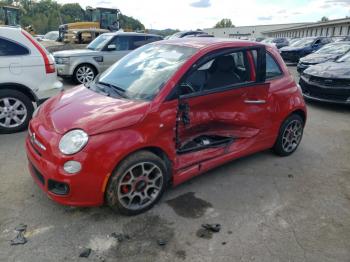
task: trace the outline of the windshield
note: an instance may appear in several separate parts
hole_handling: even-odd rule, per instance
[[[341,57],[337,60],[335,61],[338,62],[350,62],[350,52],[346,54]]]
[[[350,48],[350,44],[328,44],[317,51],[314,53],[321,54],[343,54],[347,52]]]
[[[103,34],[99,36],[88,45],[87,48],[93,50],[100,50],[111,40],[113,36],[111,35],[110,35]]]
[[[112,87],[123,93],[123,96],[131,99],[152,100],[158,93],[163,86],[169,79],[186,60],[195,53],[197,49],[189,47],[169,45],[165,44],[149,44],[135,50],[117,62],[104,73],[100,77],[95,83],[95,85],[102,85]]]
[[[290,46],[295,47],[303,47],[307,46],[311,44],[316,40],[313,38],[310,39],[306,38],[307,39],[302,39],[291,44]]]

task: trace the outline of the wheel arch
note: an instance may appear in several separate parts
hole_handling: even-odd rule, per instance
[[[286,117],[290,117],[288,116],[295,114],[300,116],[303,120],[303,123],[305,127],[306,119],[306,113],[305,111],[301,109],[296,109],[298,110],[294,110],[291,114]]]
[[[34,92],[28,87],[24,85],[16,83],[12,83],[11,82],[7,83],[1,83],[0,85],[0,89],[10,89],[18,91],[24,94],[29,97],[32,102],[38,102],[38,99]]]

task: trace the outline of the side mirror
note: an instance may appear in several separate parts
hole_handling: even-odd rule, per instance
[[[116,49],[116,45],[115,44],[111,44],[107,46],[107,50],[110,51],[115,51]]]

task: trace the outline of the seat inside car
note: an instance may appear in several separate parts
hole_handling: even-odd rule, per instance
[[[209,68],[210,74],[205,88],[208,89],[216,88],[240,82],[240,78],[238,74],[236,73],[235,72],[235,63],[234,58],[230,55],[226,55],[228,56],[220,56],[215,59],[210,69]]]

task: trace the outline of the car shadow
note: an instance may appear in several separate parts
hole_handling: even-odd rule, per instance
[[[340,113],[350,113],[350,105],[335,104],[331,103],[314,101],[306,99],[305,102],[306,100],[307,105],[322,110],[329,110]]]

